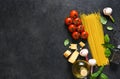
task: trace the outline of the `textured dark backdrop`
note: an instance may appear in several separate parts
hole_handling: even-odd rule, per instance
[[[83,12],[88,13],[94,11],[98,11],[98,9],[102,10],[104,7],[109,6],[113,8],[113,16],[116,20],[115,24],[112,24],[109,20],[109,24],[113,26],[115,32],[108,32],[110,35],[110,37],[115,37],[112,39],[117,38],[113,41],[112,41],[115,45],[120,44],[120,40],[119,42],[120,36],[120,16],[119,18],[120,12],[120,1],[118,0],[0,0],[0,79],[73,79],[73,77],[71,71],[71,66],[63,56],[63,53],[66,49],[63,44],[63,41],[67,38],[72,39],[65,28],[64,22],[64,18],[69,14],[70,10],[75,9],[79,11],[79,12]],[[113,67],[118,69],[112,69],[111,70],[109,66],[105,68],[104,73],[106,73],[109,77],[109,79],[120,79],[120,74],[119,76],[120,71],[119,67],[115,66]]]

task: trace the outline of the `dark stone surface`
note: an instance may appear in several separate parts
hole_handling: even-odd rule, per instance
[[[65,0],[0,0],[0,79],[73,79],[72,73],[71,70],[71,64],[69,64],[63,56],[63,52],[67,49],[63,45],[63,41],[67,38],[71,39],[70,35],[69,34],[65,28],[64,22],[64,18],[69,14],[70,10],[75,9],[79,11],[80,12],[91,13],[89,12],[97,11],[98,9],[102,10],[104,7],[109,6],[113,8],[113,16],[115,19],[115,24],[110,23],[109,21],[108,25],[112,25],[114,28],[114,32],[106,31],[106,32],[110,34],[110,37],[113,37],[112,43],[116,44],[114,45],[120,44],[120,16],[119,18],[120,10],[120,1],[118,0]],[[120,71],[119,66],[114,65],[112,69],[109,66],[105,68],[104,73],[106,73],[109,77],[109,79],[120,79],[120,74],[119,76]],[[117,67],[117,69],[113,68]]]

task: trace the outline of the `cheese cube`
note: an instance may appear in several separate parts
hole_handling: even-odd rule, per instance
[[[67,58],[71,55],[71,51],[67,50],[66,50],[63,55]]]
[[[77,50],[77,44],[70,44],[69,48],[75,50]]]
[[[85,43],[81,41],[79,44],[82,48],[85,46]]]

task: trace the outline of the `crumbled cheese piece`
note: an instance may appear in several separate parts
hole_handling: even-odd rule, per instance
[[[75,50],[77,50],[77,44],[70,44],[69,48]]]
[[[85,43],[81,41],[79,44],[82,48],[85,46]]]
[[[79,52],[75,50],[72,54],[68,60],[70,63],[74,63],[76,60],[79,54]]]
[[[67,58],[71,55],[71,51],[67,50],[66,50],[63,55]]]

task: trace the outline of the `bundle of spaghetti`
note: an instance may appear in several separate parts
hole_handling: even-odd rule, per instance
[[[81,17],[80,15],[83,24],[85,28],[85,30],[89,33],[88,40],[89,45],[91,52],[93,58],[96,59],[98,67],[99,66],[101,66],[109,64],[109,61],[107,57],[106,59],[105,52],[105,48],[101,45],[104,44],[104,33],[102,25],[100,21],[100,12],[96,13],[86,14],[81,14]]]

